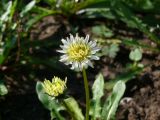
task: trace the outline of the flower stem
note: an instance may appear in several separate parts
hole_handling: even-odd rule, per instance
[[[89,120],[89,114],[90,104],[90,100],[89,89],[87,77],[85,68],[83,68],[83,74],[84,84],[86,97],[86,113],[85,117],[86,119],[84,120]]]

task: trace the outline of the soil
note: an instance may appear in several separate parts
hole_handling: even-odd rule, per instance
[[[23,94],[17,95],[7,96],[6,95],[5,100],[1,100],[0,105],[1,106],[0,110],[1,120],[50,120],[49,111],[45,109],[44,108],[42,104],[39,101],[36,94],[35,93],[33,94],[27,94],[21,95]]]
[[[158,59],[157,60],[153,60],[152,65],[147,68],[140,77],[139,79],[135,79],[134,83],[133,81],[132,81],[127,84],[128,86],[128,88],[124,97],[121,101],[117,114],[117,120],[160,120],[160,79],[160,56],[156,58]],[[132,83],[132,87],[131,85]]]

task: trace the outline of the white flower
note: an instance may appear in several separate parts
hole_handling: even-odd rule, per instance
[[[83,68],[87,68],[89,66],[93,67],[93,63],[92,65],[91,60],[99,60],[99,57],[95,55],[97,51],[101,50],[100,49],[97,45],[95,41],[89,41],[89,36],[88,34],[85,38],[83,37],[79,37],[77,33],[75,37],[74,36],[70,34],[70,38],[67,37],[67,39],[62,39],[62,43],[64,44],[59,46],[63,49],[57,51],[64,54],[60,57],[60,61],[63,62],[67,65],[71,64],[71,69],[80,70],[80,72]]]

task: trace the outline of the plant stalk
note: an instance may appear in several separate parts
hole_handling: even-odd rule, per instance
[[[85,68],[83,68],[83,74],[84,84],[86,97],[86,109],[85,120],[89,120],[89,116],[90,102],[90,98],[89,89],[87,77]]]

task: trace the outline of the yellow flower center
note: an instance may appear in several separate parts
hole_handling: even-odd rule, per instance
[[[74,43],[70,45],[67,51],[68,55],[70,60],[80,62],[86,59],[90,53],[90,47],[87,45],[83,43]]]

